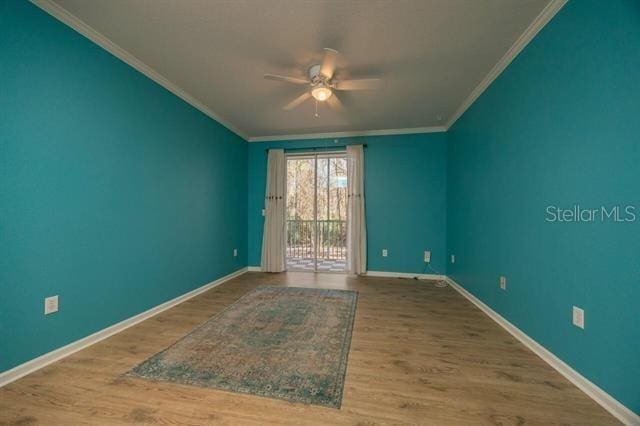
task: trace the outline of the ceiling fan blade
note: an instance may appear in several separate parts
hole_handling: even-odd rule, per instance
[[[334,88],[337,90],[349,91],[354,90],[370,90],[377,89],[381,83],[380,79],[373,78],[373,79],[344,80],[334,82]]]
[[[308,92],[306,92],[301,95],[293,100],[283,107],[284,110],[290,110],[296,107],[311,97],[311,94]]]
[[[336,60],[338,53],[336,50],[328,48],[324,48],[324,56],[320,71],[321,74],[328,79],[332,78],[335,70]]]
[[[327,104],[334,110],[338,111],[342,111],[344,109],[344,105],[338,97],[336,93],[332,93],[334,94],[326,100]]]
[[[264,78],[270,80],[285,82],[296,84],[309,84],[309,81],[304,79],[295,77],[285,76],[270,74],[264,74]]]

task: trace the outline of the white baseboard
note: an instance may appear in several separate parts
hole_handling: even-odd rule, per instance
[[[415,278],[427,280],[446,280],[446,275],[430,274],[401,273],[399,272],[375,271],[367,271],[365,275],[372,277],[406,278],[411,279]],[[248,269],[249,272],[262,272],[261,266],[249,266]],[[314,272],[312,271],[291,271],[294,272]],[[329,272],[317,271],[320,273],[331,273]]]
[[[415,278],[429,280],[445,280],[447,276],[436,274],[426,274],[406,273],[398,272],[376,271],[367,271],[365,275],[372,277],[378,277],[401,278],[407,278],[411,279]]]
[[[365,275],[373,277],[405,278],[413,279],[414,278],[429,280],[446,280],[446,275],[430,274],[401,273],[399,272],[373,271],[367,271]],[[261,266],[249,266],[248,269],[249,272],[262,272]],[[306,271],[292,271],[295,272],[308,272]],[[318,271],[319,273],[323,273],[322,271]]]
[[[240,275],[248,271],[245,267],[166,302],[90,335],[67,345],[47,353],[4,372],[0,373],[0,387],[4,386],[20,378],[46,366],[107,338],[177,305],[227,281]]]
[[[456,290],[480,309],[492,319],[561,374],[609,412],[619,420],[627,425],[640,425],[640,417],[632,411],[603,390],[573,369],[563,361],[492,309],[466,290],[452,279],[447,276],[447,282]]]
[[[417,274],[377,271],[368,271],[366,275],[374,277],[405,278],[414,278],[438,280],[446,279],[449,285],[470,301],[542,359],[623,423],[629,425],[640,425],[640,417],[596,385],[591,382],[507,320],[466,290],[452,279],[443,275],[429,274]],[[252,266],[241,269],[148,310],[60,348],[17,366],[0,374],[0,388],[22,377],[122,331],[196,296],[248,271],[261,271],[260,267]]]

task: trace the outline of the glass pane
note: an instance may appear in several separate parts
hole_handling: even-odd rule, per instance
[[[313,271],[315,267],[315,239],[314,204],[315,188],[315,157],[293,157],[287,159],[287,202],[286,206],[287,228],[287,268],[293,270],[308,270]]]
[[[315,160],[312,158],[291,158],[287,160],[287,218],[299,220],[314,220],[314,186]]]
[[[287,158],[287,268],[291,270],[312,270],[336,272],[345,270],[346,256],[347,164],[346,157],[326,154],[317,156],[293,156]],[[317,205],[317,212],[313,211]]]
[[[330,160],[327,158],[318,158],[317,194],[318,199],[317,203],[318,213],[318,220],[327,220],[329,217],[328,186],[329,182],[328,169],[327,169],[330,164]]]
[[[329,203],[331,207],[329,219],[336,220],[346,220],[346,205],[347,181],[346,158],[332,158],[330,166],[330,198]]]
[[[346,255],[346,158],[334,155],[318,159],[318,270],[335,272],[345,270]]]

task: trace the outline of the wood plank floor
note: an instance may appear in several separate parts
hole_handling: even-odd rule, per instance
[[[419,424],[617,424],[615,419],[451,288],[437,288],[432,283],[392,278],[360,278],[334,274],[289,273],[283,274],[247,273],[150,319],[0,389],[0,424],[203,424]],[[354,289],[360,291],[346,378],[342,408],[338,410],[222,391],[122,377],[130,368],[166,347],[255,287],[261,284]]]

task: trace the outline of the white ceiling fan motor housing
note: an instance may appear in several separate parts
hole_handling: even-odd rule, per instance
[[[316,85],[324,80],[323,76],[320,75],[321,65],[317,64],[310,67],[308,73],[309,71],[309,80],[311,81],[312,85]]]

